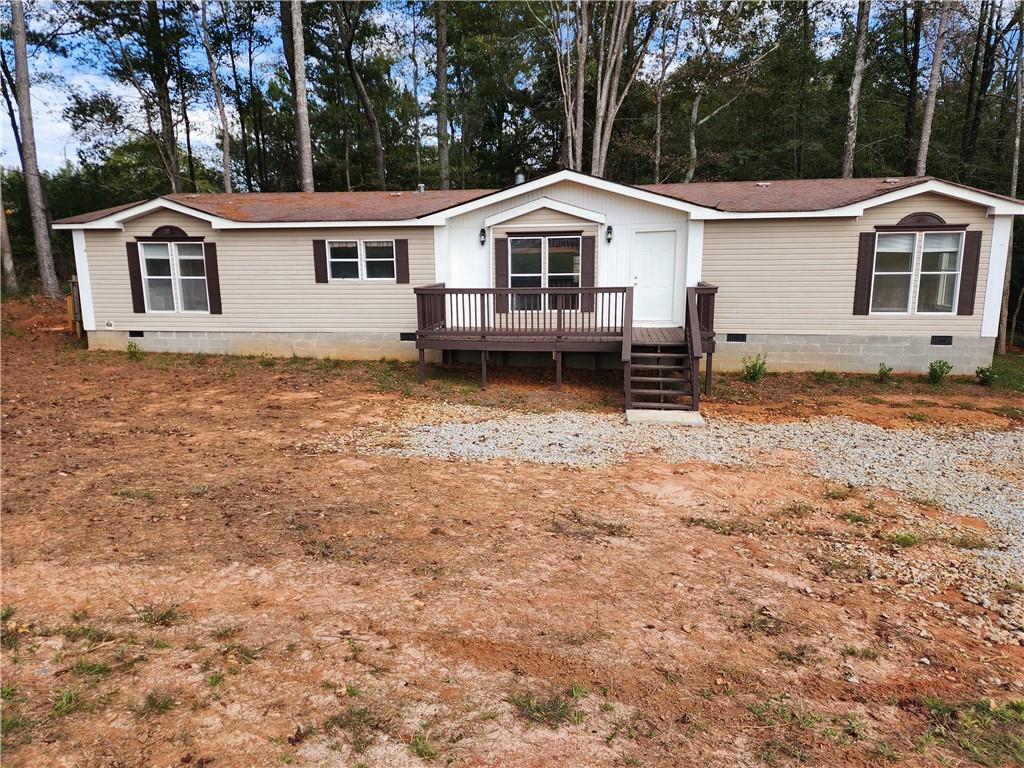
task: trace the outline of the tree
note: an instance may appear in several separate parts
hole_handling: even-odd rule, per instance
[[[411,15],[411,52],[414,119],[415,152],[416,164],[416,179],[419,184],[422,179],[422,142],[420,104],[419,100],[420,84],[420,65],[418,53],[419,32],[418,25],[420,17],[418,0],[409,0]]]
[[[4,290],[8,294],[18,293],[19,287],[7,223],[7,209],[0,204],[0,261],[2,261],[3,281]]]
[[[600,19],[594,18],[598,25],[597,76],[590,173],[596,176],[604,176],[615,120],[647,54],[648,46],[657,27],[657,5],[650,4],[643,23],[634,23],[635,0],[621,0],[617,2],[602,2]]]
[[[30,91],[27,50],[27,33],[22,0],[12,0],[11,5],[13,38],[15,55],[15,81],[21,141],[23,170],[26,184],[42,293],[49,298],[59,298],[62,294],[54,266],[42,179],[38,165]]]
[[[448,190],[450,185],[449,139],[448,128],[448,55],[446,4],[443,0],[438,0],[435,5],[436,51],[436,103],[438,163],[441,189]]]
[[[331,3],[342,44],[346,66],[364,112],[373,142],[378,182],[381,190],[387,190],[387,185],[384,151],[379,124],[373,104],[369,96],[362,78],[355,64],[353,50],[356,32],[365,9],[365,3],[361,1]]]
[[[919,86],[920,56],[920,45],[924,11],[923,0],[916,0],[903,4],[903,55],[905,64],[906,88],[904,115],[904,139],[905,151],[903,167],[903,175],[912,175],[915,167],[914,160],[915,154],[913,150]]]
[[[555,0],[549,0],[546,17],[540,22],[546,33],[555,57],[563,114],[563,140],[562,165],[572,170],[583,170],[584,126],[584,105],[588,43],[592,5],[592,0],[570,0],[563,4]]]
[[[662,136],[664,100],[669,71],[677,61],[683,36],[684,19],[682,14],[684,7],[682,3],[676,3],[663,13],[660,26],[656,62],[656,69],[653,79],[653,87],[655,99],[654,162],[653,183],[660,183],[662,178],[661,172],[662,154]]]
[[[951,6],[949,2],[941,2],[940,7],[940,12],[927,94],[922,119],[921,137],[919,143],[916,170],[916,176],[924,176],[926,172],[928,154],[935,109],[938,87],[941,76],[943,51],[946,33],[946,28]]]
[[[299,171],[299,185],[302,192],[314,192],[312,153],[307,94],[304,34],[302,15],[302,0],[292,0],[291,5],[292,61],[295,89],[294,97],[295,103],[296,140],[298,149]]]
[[[865,55],[870,15],[870,0],[859,0],[856,25],[855,63],[849,93],[846,136],[842,167],[842,177],[847,178],[853,176],[858,124],[859,118],[861,84],[865,67]]]
[[[1017,27],[1017,34],[1014,59],[1015,77],[1015,97],[1014,132],[1009,193],[1011,197],[1017,197],[1018,189],[1022,126],[1022,103],[1024,103],[1024,3],[1018,3],[1015,15]],[[1008,328],[1008,316],[1013,250],[1013,232],[1011,228],[1007,251],[1008,251],[1000,311],[1000,324],[997,337],[997,351],[1001,354],[1007,353],[1007,344],[1014,342],[1021,305],[1024,301],[1024,282],[1018,295],[1012,321]]]
[[[217,70],[217,64],[210,39],[209,27],[207,17],[207,0],[201,0],[201,11],[200,15],[202,39],[207,58],[211,81],[221,125],[221,137],[224,192],[232,193],[231,172],[230,129]]]

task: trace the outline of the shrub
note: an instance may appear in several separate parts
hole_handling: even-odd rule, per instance
[[[930,363],[928,369],[928,379],[931,384],[941,384],[952,370],[952,365],[947,361],[939,359]]]
[[[141,359],[144,353],[142,349],[138,343],[133,341],[129,341],[126,346],[126,352],[130,360],[136,360]]]
[[[887,383],[892,380],[893,368],[883,363],[881,363],[878,368],[877,379],[880,383]]]
[[[992,367],[978,367],[975,373],[978,383],[984,386],[991,386],[997,378],[997,375],[995,371]]]
[[[742,360],[743,369],[742,378],[747,381],[755,382],[763,378],[767,372],[767,366],[766,357],[762,354],[758,354],[752,357],[744,357]]]

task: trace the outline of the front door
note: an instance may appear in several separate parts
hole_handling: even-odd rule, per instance
[[[676,291],[676,230],[635,232],[630,259],[634,289],[633,315],[635,324],[651,326],[673,326]]]

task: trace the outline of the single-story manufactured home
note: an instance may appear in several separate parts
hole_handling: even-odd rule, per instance
[[[772,370],[876,371],[883,362],[898,371],[923,371],[931,360],[947,359],[960,374],[991,363],[1013,215],[1024,214],[1024,202],[931,177],[725,182],[632,186],[565,170],[498,190],[217,194],[179,193],[62,219],[53,228],[72,231],[83,322],[90,348],[123,350],[130,340],[145,350],[331,357],[424,359],[442,352],[479,355],[484,375],[490,352],[542,352],[553,357],[560,375],[563,354],[613,354],[624,366],[627,407],[696,408],[699,365],[736,368],[744,357],[764,354]]]

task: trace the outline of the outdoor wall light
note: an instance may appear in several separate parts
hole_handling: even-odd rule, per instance
[[[606,228],[606,233],[605,235],[607,243],[611,243],[613,238],[613,227],[609,225]]]
[[[481,246],[485,245],[487,241],[487,234],[485,228],[481,228],[479,231],[479,241]]]

